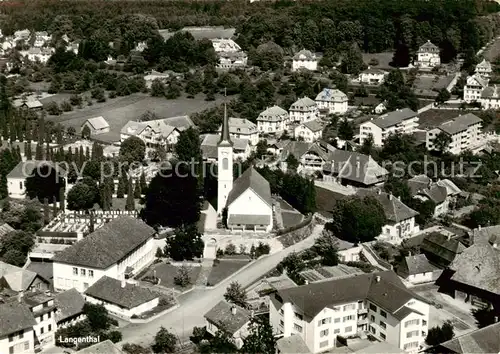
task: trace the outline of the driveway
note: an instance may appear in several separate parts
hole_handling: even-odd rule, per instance
[[[165,315],[146,324],[131,324],[121,329],[123,336],[123,343],[129,342],[144,345],[148,345],[152,343],[154,336],[161,326],[164,327],[183,341],[187,339],[192,333],[192,328],[196,326],[201,327],[205,325],[203,316],[207,312],[222,299],[226,289],[229,284],[234,281],[238,282],[244,287],[249,286],[275,267],[283,258],[293,252],[300,251],[311,247],[314,243],[315,238],[319,236],[323,228],[323,225],[317,225],[313,230],[312,234],[306,239],[290,247],[255,261],[251,266],[227,280],[222,282],[219,286],[213,289],[196,289],[179,297],[180,307]]]

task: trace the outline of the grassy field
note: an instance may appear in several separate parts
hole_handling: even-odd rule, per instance
[[[347,196],[319,187],[315,187],[316,191],[316,200],[317,212],[326,217],[332,217],[332,210],[335,204],[338,200],[345,199]]]
[[[303,219],[303,215],[299,213],[293,212],[282,212],[283,226],[285,228],[293,226],[299,224]]]
[[[208,277],[207,282],[208,286],[214,286],[249,263],[248,259],[238,260],[232,259],[230,260],[222,259],[218,261],[214,261],[213,267]]]
[[[194,285],[191,285],[187,288],[182,289],[182,288],[174,284],[174,278],[177,274],[179,267],[170,264],[160,263],[153,266],[151,270],[145,276],[153,276],[156,270],[156,277],[161,279],[160,285],[167,288],[173,288],[178,290],[183,291],[187,290]],[[195,283],[201,270],[201,266],[194,266],[188,268],[192,271],[190,271],[191,284]]]
[[[60,123],[67,127],[72,126],[78,129],[88,118],[103,116],[109,124],[111,132],[118,133],[123,126],[130,120],[135,120],[147,111],[153,112],[157,115],[162,118],[184,115],[189,115],[211,107],[222,101],[222,97],[215,101],[204,101],[204,95],[200,95],[193,99],[183,97],[172,100],[168,100],[164,98],[152,97],[146,94],[135,94],[128,96],[109,99],[103,103],[95,103],[91,106],[85,106],[81,109],[76,108],[74,111],[66,112],[59,116],[48,116],[48,120]],[[65,94],[58,94],[43,100],[43,104],[53,100],[59,102],[68,99],[69,95]]]
[[[362,53],[364,64],[369,65],[370,60],[374,58],[378,60],[379,62],[378,66],[373,66],[373,68],[382,69],[394,69],[389,64],[392,60],[393,56],[393,52],[383,52],[379,53]]]

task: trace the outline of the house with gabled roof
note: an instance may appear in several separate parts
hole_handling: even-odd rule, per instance
[[[491,75],[492,71],[492,67],[490,62],[483,58],[483,60],[479,63],[477,64],[475,68],[475,72],[485,78],[489,78]]]
[[[85,304],[85,298],[75,289],[73,288],[57,294],[56,294],[54,298],[56,309],[57,307],[56,316],[56,322],[58,328],[63,328],[74,325],[79,322],[85,319],[86,317],[83,311],[83,308]]]
[[[446,234],[440,233],[432,233],[425,236],[420,246],[421,253],[425,255],[429,261],[443,269],[449,266],[466,248],[459,238],[452,236],[450,232]]]
[[[285,338],[293,338],[295,348],[308,349],[304,352],[317,353],[333,349],[337,346],[337,336],[348,337],[362,333],[369,334],[380,341],[384,341],[408,352],[416,351],[423,346],[428,329],[430,308],[428,300],[408,289],[393,271],[363,274],[327,281],[323,281],[286,289],[279,289],[270,297],[270,320],[274,333]]]
[[[99,342],[95,344],[88,347],[82,349],[77,352],[80,354],[125,354],[125,352],[120,349],[118,345],[114,344],[111,340],[107,339],[107,340]]]
[[[379,85],[383,83],[388,73],[380,69],[368,67],[366,70],[362,71],[359,75],[359,82],[363,84],[374,85]]]
[[[228,118],[229,124],[229,129],[230,137],[234,139],[245,139],[249,140],[250,144],[254,146],[258,144],[259,138],[259,132],[256,124],[247,119],[243,118],[238,118],[230,117]],[[222,129],[222,125],[218,128],[218,133],[221,134]]]
[[[429,283],[435,281],[441,274],[442,270],[435,265],[430,262],[424,254],[413,255],[405,256],[399,263],[396,267],[397,274],[405,280],[414,285],[424,283]]]
[[[292,71],[297,71],[301,69],[307,69],[305,70],[315,71],[317,70],[318,60],[315,54],[308,50],[302,49],[293,56],[292,63]]]
[[[482,93],[484,89],[488,87],[489,79],[484,77],[477,73],[468,77],[463,89],[464,93],[464,98],[463,96],[464,101],[469,103],[475,101],[479,101]]]
[[[399,244],[406,238],[412,237],[415,234],[420,230],[418,225],[415,221],[415,217],[419,213],[406,205],[399,198],[394,196],[390,193],[383,192],[380,190],[375,191],[366,189],[359,189],[356,194],[358,197],[372,197],[378,200],[384,211],[387,223],[382,228],[382,234],[377,238]]]
[[[420,46],[417,52],[417,59],[415,64],[419,67],[424,69],[428,69],[433,68],[441,64],[440,55],[440,49],[429,40],[428,40],[424,44]]]
[[[0,303],[0,353],[34,353],[35,347],[35,342],[34,327],[37,323],[33,315],[28,306],[21,302],[13,301],[14,302]]]
[[[289,114],[291,122],[295,122],[302,123],[309,121],[315,120],[319,118],[319,110],[317,105],[315,101],[308,97],[302,97],[296,101],[290,106],[289,110]]]
[[[85,291],[103,276],[108,276],[115,279],[126,279],[139,272],[145,267],[152,263],[155,257],[154,235],[156,231],[141,220],[128,216],[123,216],[110,221],[71,246],[56,254],[53,258],[53,266],[54,288],[60,291],[76,288],[80,293]]]
[[[108,133],[110,129],[109,123],[101,116],[98,117],[90,118],[85,121],[82,125],[81,128],[82,132],[85,127],[88,127],[90,131],[90,136],[95,135],[103,133]]]
[[[220,134],[206,134],[203,139],[201,145],[201,149],[204,160],[212,162],[216,162],[218,157],[218,151],[217,147],[220,139]],[[252,149],[250,144],[250,140],[241,138],[232,138],[233,146],[233,156],[234,160],[240,159],[244,162],[250,156]]]
[[[412,197],[423,202],[427,201],[431,201],[435,204],[434,211],[434,218],[447,213],[448,214],[451,198],[449,198],[447,188],[438,184],[433,182],[427,175],[418,175],[408,180],[407,183],[410,189]]]
[[[258,129],[261,134],[281,134],[288,129],[290,121],[289,115],[287,111],[277,105],[270,107],[260,113],[257,119],[257,125]]]
[[[346,94],[341,91],[337,89],[329,88],[325,88],[316,96],[315,101],[319,110],[326,115],[331,114],[344,114],[348,109],[348,98]]]
[[[317,119],[313,120],[306,121],[302,123],[295,127],[294,132],[294,137],[299,140],[306,142],[311,143],[319,139],[321,139],[323,131],[323,124]]]
[[[499,86],[495,84],[496,85],[486,87],[482,90],[480,99],[479,100],[483,109],[499,109],[500,107],[500,88]]]
[[[476,354],[483,354],[500,353],[500,323],[498,322],[493,324],[453,338],[433,348],[431,348],[425,352],[434,353],[465,354],[473,353]]]
[[[32,271],[25,269],[0,261],[0,288],[7,288],[16,292],[20,292],[40,290],[44,291],[49,290],[50,286],[49,281]]]

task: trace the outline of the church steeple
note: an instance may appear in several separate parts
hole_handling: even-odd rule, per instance
[[[229,124],[227,114],[227,106],[225,102],[224,105],[224,114],[221,133],[221,138],[219,142],[219,146],[224,145],[233,146],[233,144],[230,138],[229,128]]]
[[[224,117],[221,132],[221,138],[218,144],[217,151],[218,149],[218,188],[217,211],[218,215],[222,215],[223,210],[226,206],[227,198],[233,187],[233,144],[230,138],[229,125],[227,114],[226,102],[224,105]]]

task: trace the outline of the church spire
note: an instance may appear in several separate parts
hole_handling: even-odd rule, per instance
[[[232,143],[230,137],[229,128],[229,124],[227,114],[227,105],[225,101],[224,104],[224,114],[221,133],[221,138],[219,144],[219,145],[223,144],[227,144],[232,145]],[[226,88],[225,90],[225,98],[226,96]]]

